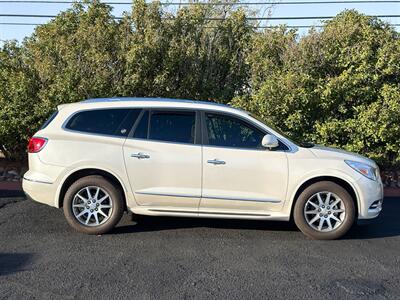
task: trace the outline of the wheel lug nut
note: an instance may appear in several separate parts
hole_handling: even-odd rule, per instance
[[[322,208],[325,208],[324,204],[323,206],[322,204]]]
[[[319,216],[322,217],[323,215],[324,214],[320,213]]]
[[[328,214],[331,214],[331,211],[329,211]]]
[[[89,206],[86,206],[86,209],[89,209]]]
[[[320,209],[319,207],[318,212],[321,212],[321,208]]]
[[[96,209],[95,207],[95,211],[98,211],[97,207]]]
[[[327,215],[323,216],[326,218],[329,216]]]
[[[97,203],[96,206],[99,206],[99,203]]]
[[[93,212],[93,209],[91,209],[90,212]]]
[[[88,204],[91,204],[91,201],[88,201]]]
[[[327,208],[328,209],[330,209],[329,205]]]

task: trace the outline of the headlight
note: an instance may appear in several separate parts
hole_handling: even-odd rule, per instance
[[[362,163],[353,161],[345,160],[346,164],[350,166],[351,168],[368,178],[372,180],[376,180],[377,179],[376,174],[377,173],[375,168],[369,165]]]

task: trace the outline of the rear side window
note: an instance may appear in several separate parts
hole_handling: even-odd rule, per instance
[[[133,137],[136,138],[147,139],[159,141],[163,141],[177,143],[188,143],[193,144],[195,137],[195,112],[177,111],[160,111],[157,110],[149,112],[146,111],[143,115],[134,132]]]
[[[98,109],[94,110],[81,111],[71,117],[65,128],[72,130],[89,133],[119,136],[127,136],[130,130],[137,118],[140,112],[140,109]]]
[[[151,114],[149,133],[149,139],[154,140],[173,142],[180,143],[194,143],[195,127],[195,112],[160,112],[156,111]]]
[[[45,122],[40,129],[43,129],[47,127],[54,119],[58,114],[58,110],[56,110],[56,111],[52,113],[52,114]]]

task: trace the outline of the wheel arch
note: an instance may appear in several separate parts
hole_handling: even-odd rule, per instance
[[[297,189],[292,201],[290,216],[291,220],[293,218],[293,214],[295,203],[296,203],[298,198],[303,191],[308,187],[315,183],[323,181],[328,181],[333,182],[344,188],[350,195],[352,198],[355,205],[356,211],[356,219],[359,213],[359,199],[355,188],[347,181],[341,178],[333,176],[317,176],[312,178],[311,178],[302,183]]]
[[[63,204],[65,195],[68,189],[73,183],[81,178],[88,176],[96,175],[101,176],[105,178],[114,184],[120,191],[123,198],[124,210],[128,209],[127,208],[126,199],[126,195],[125,191],[124,186],[120,179],[109,171],[97,168],[85,168],[83,169],[75,170],[65,178],[61,186],[58,196],[58,207],[62,208]]]

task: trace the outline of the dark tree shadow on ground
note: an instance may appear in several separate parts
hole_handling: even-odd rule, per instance
[[[158,231],[202,227],[208,228],[231,229],[257,230],[276,231],[298,231],[293,222],[262,221],[256,220],[213,219],[199,218],[156,217],[148,216],[134,216],[138,218],[137,223],[119,225],[110,234],[121,234]],[[400,218],[398,214],[400,211],[400,198],[386,198],[384,202],[384,207],[383,211],[379,217],[369,224],[360,226],[354,226],[343,239],[370,239],[396,236],[400,236]]]
[[[28,253],[0,253],[0,276],[2,276],[12,274],[17,272],[24,271],[24,267],[31,261],[32,261],[33,255]]]

